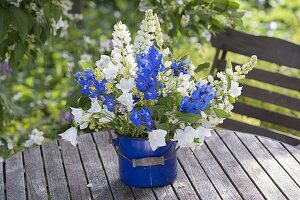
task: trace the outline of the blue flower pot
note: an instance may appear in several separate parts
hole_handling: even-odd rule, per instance
[[[146,188],[147,187],[156,187],[166,185],[172,183],[176,179],[177,175],[177,165],[176,146],[176,142],[170,141],[166,142],[166,146],[160,147],[154,151],[151,148],[147,139],[133,138],[119,136],[113,140],[113,144],[118,148],[119,170],[120,178],[122,182],[130,186]]]

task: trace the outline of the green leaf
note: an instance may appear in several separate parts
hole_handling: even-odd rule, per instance
[[[240,6],[240,4],[239,3],[234,1],[230,1],[229,4],[229,9],[230,9],[234,10],[239,8]]]
[[[11,7],[9,8],[14,22],[15,27],[16,26],[18,33],[19,31],[19,36],[21,37],[22,41],[25,41],[27,37],[27,35],[29,31],[29,19],[26,13],[20,8],[15,7]]]
[[[171,96],[167,96],[167,97],[160,98],[157,103],[159,105],[164,105],[169,109],[167,110],[172,110],[173,106],[174,100]]]
[[[210,67],[210,63],[208,62],[204,63],[203,63],[199,65],[198,65],[194,71],[196,73],[200,72],[201,71],[206,70]]]
[[[80,98],[82,96],[81,91],[79,88],[73,92],[72,93],[67,99],[67,105],[70,106],[75,106],[77,102]]]
[[[0,44],[0,57],[4,57],[5,53],[6,54],[8,46],[12,45],[18,38],[18,34],[15,32],[13,32],[9,34],[7,38],[8,39],[6,39],[2,42]]]
[[[183,97],[183,95],[180,95],[182,94],[178,92],[176,93],[175,94],[176,105],[179,105]]]
[[[185,113],[177,112],[176,115],[177,118],[181,121],[189,123],[194,123],[200,120],[202,118],[200,117],[202,116],[191,113]]]
[[[8,29],[10,19],[9,18],[9,13],[6,9],[0,8],[0,42],[2,42]]]
[[[27,48],[26,44],[20,41],[19,41],[16,46],[14,52],[14,57],[17,62],[18,62],[19,60],[20,62],[23,57],[27,49]]]
[[[88,69],[91,69],[94,73],[94,68],[92,64],[89,62],[85,62],[81,61],[79,62],[81,66],[84,71]]]
[[[82,96],[79,101],[79,107],[83,108],[85,110],[89,109],[91,106],[91,102],[88,96]]]
[[[162,129],[168,131],[170,126],[169,123],[163,123],[159,124],[156,124],[156,126],[158,129]]]
[[[214,109],[214,111],[216,114],[218,118],[226,118],[230,116],[231,115],[223,110],[219,109]]]
[[[164,105],[154,105],[156,106],[152,106],[148,108],[152,110],[152,111],[157,113],[158,115],[158,117],[162,117],[165,113],[166,112],[170,110]]]

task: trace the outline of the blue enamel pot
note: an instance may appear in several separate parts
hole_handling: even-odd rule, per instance
[[[117,138],[113,139],[113,144],[117,147],[119,163],[119,172],[121,181],[130,186],[147,188],[145,187],[156,187],[166,185],[172,183],[176,179],[177,175],[177,165],[176,146],[176,142],[170,141],[166,142],[166,146],[160,147],[154,151],[151,148],[147,139],[134,138],[124,137],[119,135]]]

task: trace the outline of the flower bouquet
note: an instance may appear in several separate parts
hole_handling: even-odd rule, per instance
[[[224,72],[218,72],[215,80],[211,75],[199,80],[195,80],[195,67],[189,59],[174,60],[169,49],[165,47],[158,17],[152,10],[147,10],[133,43],[131,45],[131,36],[126,25],[121,22],[114,25],[113,40],[113,49],[110,56],[104,55],[95,63],[95,67],[82,62],[83,71],[78,72],[74,75],[81,88],[82,94],[89,96],[91,103],[90,109],[72,108],[75,126],[61,134],[62,138],[68,140],[75,146],[78,128],[83,129],[87,128],[97,131],[108,129],[114,130],[118,134],[117,138],[113,139],[113,144],[117,146],[119,161],[120,177],[123,182],[129,185],[141,187],[148,187],[164,185],[174,181],[176,177],[176,147],[189,147],[196,150],[204,142],[204,138],[210,135],[210,129],[223,121],[230,113],[236,99],[241,93],[238,80],[243,78],[253,68],[257,61],[256,56],[252,56],[249,63],[233,68],[229,65]]]

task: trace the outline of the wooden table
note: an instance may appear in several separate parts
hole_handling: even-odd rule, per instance
[[[172,184],[164,187],[143,189],[129,187],[119,182],[117,155],[112,145],[108,143],[110,135],[106,132],[83,135],[78,138],[78,147],[73,147],[70,143],[60,140],[45,144],[14,155],[4,163],[0,165],[0,199],[12,200],[35,199],[39,200],[48,199],[59,200],[70,199],[99,199],[103,200],[118,199],[201,199],[256,199],[300,199],[300,150],[276,141],[242,133],[235,133],[231,131],[215,131],[211,137],[207,139],[201,150],[193,153],[190,149],[178,149],[178,179]]]

